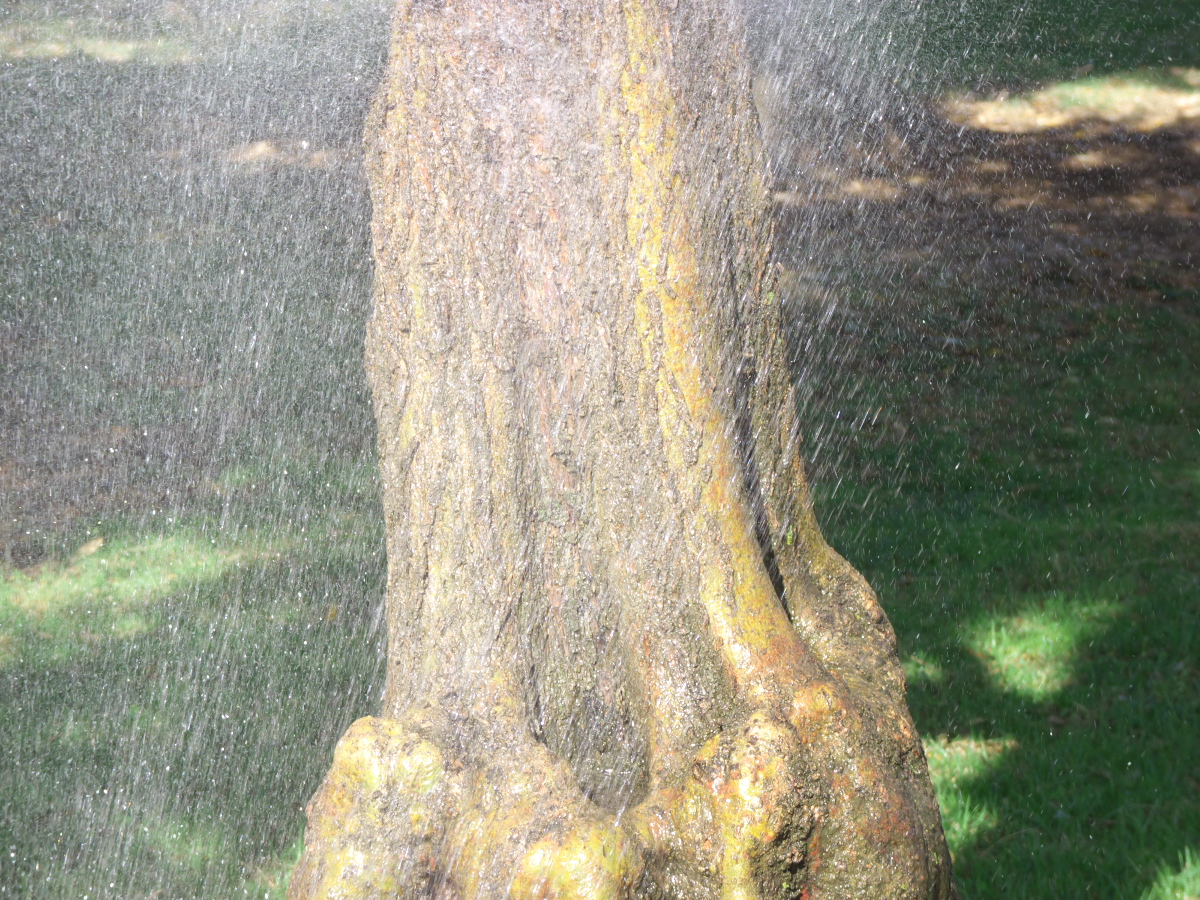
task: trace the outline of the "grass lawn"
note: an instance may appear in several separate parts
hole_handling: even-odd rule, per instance
[[[366,531],[357,533],[350,514],[300,527],[220,528],[217,516],[194,514],[155,533],[111,519],[93,525],[94,537],[69,558],[0,573],[0,813],[0,897],[281,897],[303,824],[302,807],[327,765],[332,744],[353,719],[370,710],[379,676],[377,528],[373,521],[373,480],[366,472]],[[243,493],[232,499],[257,505],[259,516],[270,522],[275,510]]]
[[[281,898],[303,829],[303,806],[327,769],[336,739],[352,720],[374,709],[381,687],[383,539],[369,400],[361,361],[364,324],[370,299],[369,208],[359,168],[361,122],[387,33],[360,2],[350,17],[294,5],[244,4],[213,17],[242,29],[222,46],[218,27],[179,20],[155,30],[122,4],[73,3],[68,15],[41,20],[44,4],[0,11],[0,194],[0,824],[0,898]],[[130,21],[95,22],[102,6],[131,13]]]
[[[912,44],[921,43],[916,59],[924,77],[937,74],[964,88],[979,85],[1019,85],[1039,81],[1058,81],[1092,73],[1108,74],[1148,67],[1200,67],[1200,7],[1191,0],[1002,0],[998,2],[965,4],[952,0],[935,0],[908,14]]]
[[[861,568],[879,592],[899,635],[915,719],[925,739],[961,887],[966,898],[1200,897],[1200,516],[1200,295],[1193,291],[1162,302],[1063,307],[1010,300],[1019,311],[1005,326],[969,331],[962,341],[920,361],[944,380],[944,390],[931,401],[926,377],[895,380],[885,400],[911,423],[902,441],[890,429],[861,433],[825,526],[832,543]],[[862,471],[891,474],[863,480]]]

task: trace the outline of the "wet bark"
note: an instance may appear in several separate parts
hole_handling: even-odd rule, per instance
[[[742,30],[727,0],[660,0],[404,2],[397,11],[390,65],[367,130],[378,285],[367,353],[378,421],[388,545],[388,680],[380,716],[358,721],[339,744],[330,773],[310,805],[304,852],[289,897],[588,898],[949,898],[950,864],[920,742],[907,711],[893,633],[868,584],[821,539],[808,499],[781,307],[772,289],[769,222]]]

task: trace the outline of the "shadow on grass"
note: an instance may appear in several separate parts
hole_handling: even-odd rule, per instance
[[[853,471],[905,471],[892,491],[867,483],[845,484],[828,528],[831,539],[874,582],[895,625],[909,677],[911,709],[926,741],[962,889],[970,900],[993,897],[1193,896],[1198,878],[1193,852],[1200,841],[1200,778],[1194,729],[1200,710],[1197,638],[1200,633],[1200,486],[1195,475],[1200,462],[1200,379],[1192,352],[1200,338],[1200,295],[1178,303],[1076,308],[1031,305],[1022,327],[1036,336],[1013,355],[1011,339],[979,333],[923,364],[956,369],[938,403],[904,392],[913,380],[892,385],[892,401],[914,419],[902,449],[890,434],[864,435]],[[850,515],[869,494],[871,515],[865,525]]]
[[[914,17],[920,29],[922,49],[918,56],[923,67],[968,87],[997,83],[1015,85],[1066,78],[1092,72],[1109,73],[1145,66],[1200,66],[1200,14],[1192,0],[1160,0],[1154,3],[1117,3],[1110,0],[1015,0],[971,5],[935,0]]]

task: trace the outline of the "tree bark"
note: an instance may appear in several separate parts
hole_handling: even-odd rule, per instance
[[[893,632],[869,585],[819,535],[804,478],[789,355],[769,258],[770,226],[742,27],[728,0],[470,0],[402,0],[397,11],[390,63],[367,129],[378,283],[366,354],[378,422],[388,546],[388,678],[380,716],[357,721],[339,743],[330,773],[310,804],[304,855],[291,881],[290,898],[723,898],[950,898],[950,863],[920,741],[907,711]]]

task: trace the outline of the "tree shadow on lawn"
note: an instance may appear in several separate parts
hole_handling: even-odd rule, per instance
[[[104,63],[86,54],[5,59],[0,69],[0,114],[18,125],[0,134],[0,409],[0,560],[21,567],[73,552],[97,517],[169,518],[219,494],[215,483],[230,467],[269,464],[289,456],[360,459],[373,454],[373,428],[362,363],[362,340],[370,297],[369,202],[361,169],[361,131],[369,96],[386,51],[387,2],[333,5],[298,2],[208,9],[214,21],[164,24],[167,30],[183,28],[204,52],[187,64]],[[141,19],[186,13],[174,5],[154,12],[121,4],[19,6],[0,21],[45,16],[76,29],[141,27]]]
[[[925,739],[966,897],[1194,896],[1200,888],[1200,772],[1194,747],[1200,695],[1196,637],[1200,627],[1200,478],[1200,383],[1194,354],[1200,343],[1200,294],[1196,278],[1200,122],[1194,116],[1143,131],[1086,108],[1070,125],[997,134],[942,121],[914,145],[880,153],[776,196],[804,368],[806,436],[820,515],[830,541],[875,584],[899,636],[914,715]],[[1061,87],[1141,104],[1154,72]],[[1175,87],[1195,72],[1158,73]]]
[[[1027,348],[1011,358],[1003,344],[980,336],[978,361],[952,378],[938,404],[916,413],[904,447],[907,468],[894,492],[868,484],[845,485],[829,527],[830,538],[875,584],[897,630],[909,680],[909,704],[927,745],[961,885],[967,898],[1012,897],[1173,896],[1166,873],[1180,864],[1192,885],[1200,874],[1179,856],[1200,844],[1200,770],[1195,753],[1200,687],[1195,641],[1200,630],[1200,523],[1200,453],[1193,424],[1200,419],[1196,369],[1189,355],[1200,338],[1200,295],[1183,302],[1068,309],[1042,306],[1044,336],[1059,340],[1065,322],[1079,338],[1064,351],[1042,341],[1044,366],[1031,366]],[[878,471],[901,471],[900,444],[887,434],[865,436],[855,468],[870,458]],[[893,400],[911,412],[921,406],[898,383]],[[850,514],[869,493],[873,497],[866,526]]]
[[[927,5],[915,19],[921,40],[917,57],[922,70],[971,88],[983,83],[1017,86],[1035,81],[1058,80],[1092,72],[1107,73],[1150,65],[1200,65],[1200,14],[1192,0],[1158,0],[1154,3],[1117,3],[1110,0],[1007,0],[983,4],[939,2]]]

